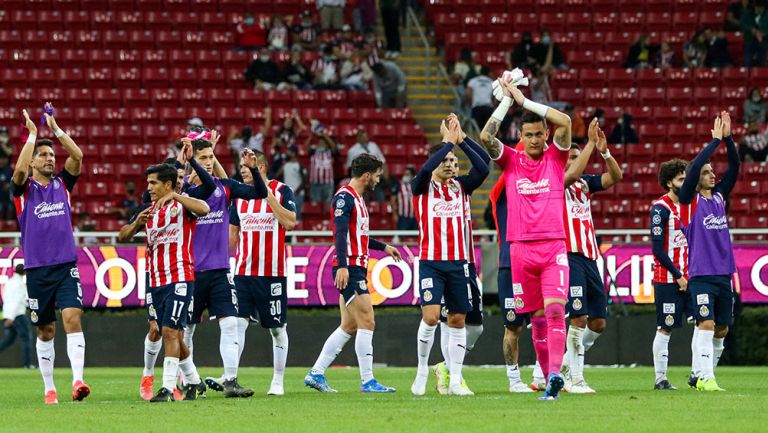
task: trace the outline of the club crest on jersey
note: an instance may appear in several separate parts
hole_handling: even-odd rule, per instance
[[[53,187],[56,191],[57,190],[61,188],[61,184],[57,178],[53,183]]]
[[[663,303],[663,313],[666,314],[674,314],[676,309],[674,303]]]
[[[653,224],[660,224],[661,222],[661,216],[657,214],[658,215],[654,215],[652,219]]]
[[[174,293],[179,296],[186,296],[187,294],[187,284],[185,283],[176,283]]]
[[[675,321],[673,316],[670,314],[665,317],[665,324],[670,327],[674,325]]]
[[[30,309],[35,310],[39,309],[39,306],[38,299],[34,298],[29,298],[28,300],[28,304]]]
[[[214,191],[214,195],[217,199],[218,198],[222,196],[222,192],[220,188],[216,188],[216,190]]]
[[[704,305],[709,304],[709,296],[706,294],[700,294],[696,296],[696,299],[697,305]]]
[[[522,295],[523,293],[523,288],[521,283],[513,283],[513,295]]]
[[[426,302],[430,302],[433,298],[433,296],[430,290],[424,290],[423,295],[423,300]]]
[[[282,283],[274,283],[270,285],[271,295],[273,296],[281,296],[282,294]]]
[[[574,299],[572,303],[572,308],[575,310],[581,310],[583,306],[582,301],[579,299]]]
[[[178,208],[174,206],[170,209],[170,213],[171,217],[176,217],[178,214]]]
[[[505,298],[504,301],[504,308],[507,309],[513,309],[514,307],[514,298]]]
[[[573,297],[582,297],[583,295],[583,286],[571,286],[570,289],[570,296]]]
[[[513,322],[516,318],[516,315],[514,310],[511,310],[507,312],[506,317],[509,322]]]
[[[358,282],[359,288],[359,290],[363,291],[367,291],[367,288],[366,281],[362,280]]]
[[[38,321],[38,316],[36,312],[34,311],[32,311],[30,315],[31,322],[33,323],[37,323]]]
[[[455,183],[451,182],[449,184],[449,188],[454,192],[458,192],[458,188]]]
[[[515,298],[515,308],[518,309],[522,309],[524,306],[524,300],[523,302],[522,298]]]
[[[699,312],[700,316],[705,317],[709,315],[709,308],[706,306],[708,305],[702,305],[700,308]]]

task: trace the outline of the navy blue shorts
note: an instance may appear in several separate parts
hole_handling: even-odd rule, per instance
[[[567,310],[571,317],[587,315],[591,318],[607,318],[607,296],[604,284],[598,270],[596,261],[589,259],[582,255],[568,252],[570,287],[568,297]]]
[[[499,301],[504,317],[504,325],[511,328],[514,327],[524,326],[529,319],[529,313],[524,313],[518,314],[515,312],[513,291],[512,274],[511,268],[507,267],[503,267],[498,270],[497,280]]]
[[[191,309],[194,290],[194,282],[180,282],[151,288],[148,292],[151,296],[151,301],[148,308],[150,317],[154,317],[157,321],[160,328],[164,327],[176,329],[182,329],[187,325]]]
[[[62,310],[66,308],[77,308],[82,309],[82,288],[76,262],[71,262],[64,264],[28,269],[26,274],[27,292],[29,301],[30,315],[31,322],[37,326],[41,326],[56,321],[55,309]]]
[[[287,277],[267,277],[235,276],[234,280],[239,304],[239,317],[259,322],[263,328],[269,329],[283,327],[287,322]]]
[[[687,292],[680,291],[680,286],[676,283],[653,283],[657,320],[657,327],[669,330],[673,328],[678,328],[682,326],[687,318],[693,315],[693,311],[691,298]]]
[[[465,320],[466,324],[478,326],[483,324],[483,318],[482,311],[483,307],[482,302],[482,295],[477,280],[477,273],[475,263],[469,263],[469,282],[472,299],[471,298],[472,307],[471,311],[467,312]],[[441,310],[440,321],[445,323],[447,320],[447,315],[448,311],[443,301]]]
[[[233,280],[226,270],[210,270],[212,271],[195,272],[195,292],[193,298],[193,309],[189,324],[196,324],[201,322],[204,310],[208,309],[208,315],[211,320],[218,318],[231,317],[238,317],[238,297]]]
[[[714,320],[715,324],[721,326],[730,326],[733,322],[734,299],[730,276],[724,275],[719,276],[706,276],[694,277],[689,280],[688,289],[694,309],[694,317],[698,323],[708,320]]]
[[[466,261],[431,261],[419,260],[419,286],[422,306],[433,305],[445,305],[448,313],[466,313],[472,310],[472,296],[469,281],[469,267]]]
[[[346,306],[350,303],[356,295],[369,294],[367,283],[367,269],[359,266],[348,266],[347,268],[349,272],[349,280],[345,289],[340,291],[341,295],[342,295]],[[339,268],[335,267],[332,270],[332,274],[335,282],[337,270]]]

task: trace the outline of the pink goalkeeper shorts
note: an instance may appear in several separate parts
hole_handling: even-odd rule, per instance
[[[567,290],[569,286],[569,268],[565,240],[543,240],[541,241],[513,242],[510,247],[515,314],[526,313],[544,309],[544,299],[555,298],[567,301]]]

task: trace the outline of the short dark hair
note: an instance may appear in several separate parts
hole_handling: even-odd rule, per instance
[[[212,144],[210,141],[203,139],[197,139],[192,141],[193,152],[197,152],[204,149],[208,148],[212,148]]]
[[[177,183],[177,179],[178,173],[176,167],[172,165],[168,164],[156,164],[148,167],[145,171],[145,175],[148,176],[152,174],[156,174],[159,181],[163,183],[170,181],[172,188],[176,189]]]
[[[523,125],[527,123],[537,123],[541,122],[546,130],[547,127],[546,120],[539,115],[530,111],[525,111],[522,116],[520,126],[520,130],[522,130]]]
[[[374,173],[378,170],[383,167],[383,162],[374,155],[364,153],[354,159],[351,164],[351,175],[354,179],[360,177],[366,173]]]
[[[667,183],[671,181],[680,174],[685,174],[689,164],[687,161],[677,158],[661,163],[659,170],[659,183],[664,190],[669,190]]]
[[[267,159],[265,153],[261,151],[255,149],[251,149],[254,155],[257,162],[257,164],[262,164],[267,165]]]
[[[431,156],[437,153],[438,152],[442,149],[444,145],[442,143],[440,144],[435,144],[430,146],[428,150],[428,156]]]
[[[38,140],[34,148],[33,153],[33,157],[36,156],[39,152],[39,148],[45,146],[49,147],[53,149],[53,142],[49,139],[40,139],[42,140]]]
[[[170,158],[165,159],[162,164],[167,164],[175,166],[177,161],[177,158],[170,157]]]

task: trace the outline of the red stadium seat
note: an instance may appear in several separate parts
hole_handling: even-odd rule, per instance
[[[647,105],[655,106],[660,105],[664,105],[666,102],[666,96],[665,89],[660,87],[655,88],[641,88],[638,93],[638,95],[642,104]]]
[[[159,88],[152,91],[151,94],[152,106],[158,109],[170,107],[171,108],[179,108],[180,102],[178,91],[174,88]]]
[[[124,89],[123,92],[124,103],[127,108],[135,107],[142,107],[140,108],[148,107],[150,102],[150,98],[148,93],[146,89]]]

